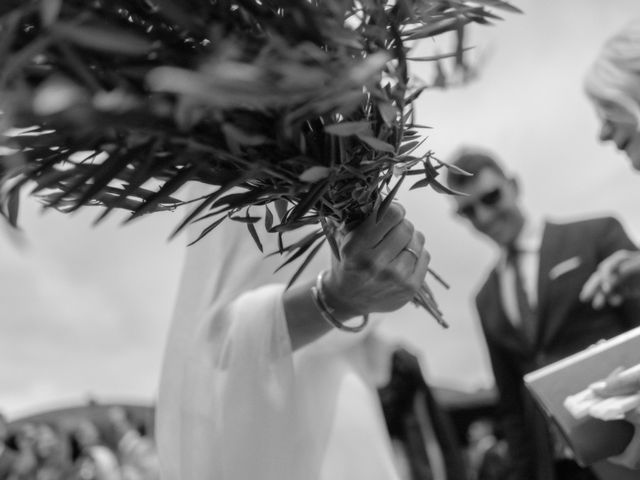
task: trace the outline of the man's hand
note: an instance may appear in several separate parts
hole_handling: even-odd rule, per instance
[[[590,302],[594,308],[599,309],[608,304],[615,306],[620,305],[625,297],[640,294],[640,252],[636,251],[620,250],[615,252],[600,263],[597,269],[585,283],[580,294],[580,301]]]

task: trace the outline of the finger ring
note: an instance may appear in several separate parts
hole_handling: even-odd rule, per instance
[[[406,247],[402,249],[404,250],[402,251],[406,251],[412,255],[416,258],[416,261],[419,260],[419,254],[414,250],[409,247]]]

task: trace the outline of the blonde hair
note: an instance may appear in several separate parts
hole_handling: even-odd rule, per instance
[[[605,115],[603,102],[612,102],[624,108],[640,120],[640,17],[629,23],[621,30],[605,42],[594,62],[586,73],[584,84],[585,90],[588,96],[595,104],[601,115]]]

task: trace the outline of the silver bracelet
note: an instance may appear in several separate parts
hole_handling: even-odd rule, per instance
[[[317,276],[315,285],[311,287],[311,291],[314,302],[322,316],[330,325],[336,328],[347,332],[356,333],[362,331],[368,323],[369,318],[368,314],[363,315],[363,320],[361,324],[354,326],[349,326],[337,320],[333,314],[336,311],[327,304],[326,297],[323,286],[323,278],[327,271],[323,269]]]

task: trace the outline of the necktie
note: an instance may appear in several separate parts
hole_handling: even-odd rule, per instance
[[[537,313],[530,303],[524,286],[521,269],[518,261],[520,252],[514,247],[510,247],[507,253],[507,263],[513,271],[514,275],[514,287],[520,320],[521,330],[531,345],[535,344],[536,338],[536,333]]]

